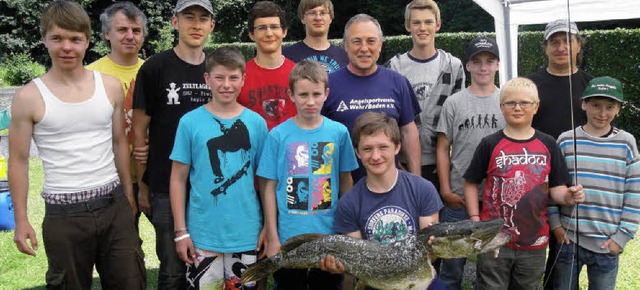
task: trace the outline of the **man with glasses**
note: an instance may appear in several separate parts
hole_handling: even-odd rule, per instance
[[[329,95],[322,109],[322,114],[345,125],[351,131],[357,117],[368,111],[381,111],[395,119],[399,124],[402,135],[401,149],[408,164],[408,171],[420,176],[420,146],[417,127],[414,121],[415,117],[420,111],[418,102],[408,80],[398,73],[377,65],[382,47],[383,39],[382,31],[378,21],[374,18],[366,14],[358,14],[350,19],[346,24],[343,40],[350,63],[345,67],[329,75]],[[367,174],[362,166],[351,173],[355,183]]]
[[[278,5],[270,1],[259,1],[249,11],[248,23],[249,37],[256,45],[257,52],[255,57],[246,63],[246,78],[238,99],[239,103],[261,115],[266,121],[269,130],[296,114],[296,107],[287,94],[289,83],[289,75],[296,63],[286,58],[282,53],[282,41],[287,33],[287,26],[285,13]]]
[[[318,62],[323,65],[328,73],[333,72],[347,65],[348,59],[346,52],[342,49],[332,44],[328,40],[328,34],[330,26],[334,17],[334,8],[331,0],[302,0],[298,6],[298,15],[305,28],[305,38],[301,41],[292,45],[283,48],[283,54],[294,62],[298,62],[304,59],[313,60]]]

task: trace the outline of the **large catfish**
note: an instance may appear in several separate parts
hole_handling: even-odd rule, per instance
[[[421,230],[414,236],[388,244],[381,244],[371,240],[356,239],[343,235],[328,235],[310,234],[295,236],[282,245],[280,252],[274,256],[263,260],[248,268],[242,275],[242,282],[259,280],[266,277],[280,268],[318,268],[320,259],[330,254],[343,264],[347,272],[359,279],[356,289],[362,289],[366,286],[382,289],[426,289],[434,278],[435,272],[430,261],[433,257],[446,258],[458,258],[480,253],[496,250],[510,240],[510,235],[501,231],[505,220],[497,219],[481,222],[463,221],[451,223],[440,223]]]

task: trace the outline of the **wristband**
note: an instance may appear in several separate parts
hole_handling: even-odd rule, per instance
[[[472,217],[479,217],[479,215],[470,215],[469,217],[471,218]]]
[[[188,234],[185,234],[175,238],[174,241],[175,242],[177,242],[190,237],[190,234],[186,233]]]
[[[174,234],[176,234],[180,232],[184,232],[182,231],[186,232],[187,230],[187,228],[186,227],[182,227],[174,230]]]

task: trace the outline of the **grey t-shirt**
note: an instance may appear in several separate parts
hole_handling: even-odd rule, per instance
[[[391,69],[398,72],[407,78],[411,84],[422,111],[415,121],[419,132],[422,154],[421,165],[436,165],[435,150],[437,135],[435,129],[437,128],[441,107],[448,97],[461,90],[465,80],[464,70],[461,61],[457,58],[442,50],[437,50],[437,53],[431,58],[424,60],[414,58],[408,53],[398,55],[389,60],[387,66]]]
[[[498,87],[491,96],[478,96],[474,95],[466,88],[448,98],[444,104],[441,113],[439,122],[436,131],[440,133],[444,133],[452,147],[450,159],[450,185],[453,193],[463,196],[463,176],[470,163],[476,148],[480,142],[482,138],[504,128],[506,126],[500,107],[500,97]]]

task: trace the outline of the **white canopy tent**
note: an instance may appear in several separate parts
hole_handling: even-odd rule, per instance
[[[500,84],[518,75],[518,25],[543,24],[558,19],[567,19],[569,13],[571,22],[585,22],[607,20],[629,19],[640,18],[640,0],[570,0],[568,5],[566,0],[473,0],[494,18],[495,23],[496,39],[501,57],[500,70]]]

